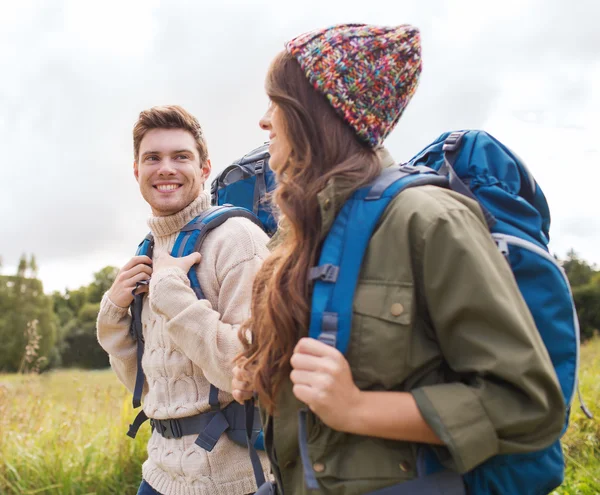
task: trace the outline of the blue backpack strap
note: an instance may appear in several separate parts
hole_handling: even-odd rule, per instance
[[[381,216],[394,197],[407,188],[428,184],[447,187],[449,181],[433,170],[425,167],[401,167],[386,170],[370,185],[355,192],[342,208],[324,242],[318,266],[310,269],[309,280],[314,282],[313,290],[309,336],[333,346],[345,354],[349,342],[354,294],[365,252],[373,232]],[[352,245],[351,249],[344,248]]]
[[[177,257],[185,256],[199,250],[208,232],[233,216],[242,216],[250,219],[260,225],[259,221],[251,213],[244,209],[223,206],[209,209],[186,225],[180,232],[177,238],[171,254]],[[141,361],[144,353],[144,343],[141,319],[144,294],[134,295],[134,300],[131,307],[132,322],[130,332],[137,343],[137,371],[133,397],[133,408],[141,407],[141,397],[145,380]],[[136,255],[145,255],[152,257],[154,242],[152,234],[148,234],[138,247]],[[142,409],[128,429],[127,435],[134,439],[142,424],[148,419]],[[188,273],[190,284],[199,299],[203,299],[204,295],[202,291],[195,271],[192,267]],[[213,410],[219,410],[218,389],[211,384],[209,396],[209,404]],[[148,282],[141,282],[136,285],[134,293],[138,286]]]
[[[309,336],[319,340],[345,353],[349,342],[351,327],[353,302],[362,262],[371,237],[382,215],[392,200],[406,188],[430,184],[448,188],[448,180],[433,170],[426,167],[414,167],[400,166],[384,170],[377,179],[369,185],[356,191],[344,205],[335,220],[323,244],[318,266],[310,269],[308,276],[310,282],[314,282],[312,297],[311,316]],[[307,411],[303,408],[299,413],[299,426],[298,431],[299,445],[306,486],[312,490],[318,490],[319,486],[309,458],[306,427]]]
[[[255,419],[256,407],[253,398],[245,402],[244,406],[246,422],[246,440],[248,451],[252,466],[256,482],[258,488],[265,484],[265,479],[261,462],[255,447],[253,439],[253,431],[255,423]]]
[[[213,415],[196,439],[195,443],[207,451],[212,451],[216,443],[223,433],[236,427],[239,422],[237,418],[241,412],[245,426],[250,425],[250,436],[255,440],[248,443],[248,447],[257,483],[264,484],[264,476],[259,458],[256,452],[257,448],[264,449],[262,432],[256,423],[253,402],[251,408],[235,403],[229,404],[225,409],[221,410],[218,398],[219,389],[211,384],[209,394],[209,403]],[[223,223],[231,217],[240,217],[247,218],[262,228],[263,226],[259,219],[245,208],[223,205],[209,209],[186,225],[180,232],[170,254],[175,257],[183,257],[200,250],[201,246],[209,232]],[[135,390],[139,390],[139,396],[134,397],[134,404],[141,404],[141,392],[144,381],[144,376],[141,364],[141,357],[143,353],[143,336],[141,332],[141,311],[143,299],[143,294],[133,299],[139,301],[132,313],[137,316],[132,320],[140,323],[137,327],[141,338],[138,342],[138,371]],[[205,298],[193,266],[188,273],[190,284],[196,295],[200,300]],[[140,427],[148,418],[142,410],[130,426],[128,435],[134,438]],[[137,254],[147,254],[151,257],[151,236],[149,235],[140,245]],[[233,432],[234,440],[238,443],[237,430]],[[168,424],[177,423],[171,419]],[[245,435],[242,441],[247,442]]]
[[[136,377],[132,403],[134,409],[141,406],[141,399],[145,378],[142,367],[142,359],[144,351],[144,342],[142,320],[141,321],[144,294],[135,294],[135,292],[140,285],[146,285],[147,281],[137,283],[134,289],[134,299],[130,307],[131,315],[131,322],[130,333],[136,342],[137,346],[137,353],[136,357],[137,365]],[[135,256],[141,256],[145,255],[152,258],[154,243],[154,238],[150,232],[139,245]],[[134,439],[141,426],[148,418],[142,409],[138,414],[129,428],[127,435]]]
[[[210,208],[183,227],[178,236],[172,250],[171,255],[175,257],[181,257],[186,256],[194,252],[199,252],[204,241],[209,232],[221,225],[230,218],[235,217],[241,217],[246,218],[262,228],[262,224],[256,216],[244,208],[227,205],[223,205]],[[204,299],[205,297],[196,274],[196,271],[193,266],[188,273],[191,287],[194,291],[199,299]]]
[[[209,232],[221,225],[230,218],[237,217],[246,218],[262,228],[264,227],[256,215],[244,208],[227,205],[212,207],[186,225],[181,231],[173,247],[172,255],[180,257],[189,255],[194,252],[199,252],[204,241]],[[253,430],[255,426],[255,407],[253,402],[248,402],[243,406],[236,404],[229,405],[227,409],[235,415],[237,407],[242,408],[246,419],[247,436],[246,440],[250,458],[258,487],[264,484],[265,480],[260,459],[256,451],[256,445],[263,441],[260,435],[253,441]],[[226,414],[220,414],[215,415],[209,423],[199,435],[195,443],[207,451],[211,451],[221,435],[231,427],[232,419]],[[188,273],[190,284],[196,295],[200,300],[205,298],[194,267],[192,267]],[[220,405],[218,397],[219,389],[210,383],[209,402],[212,411],[220,411]]]
[[[454,191],[470,198],[478,203],[482,211],[489,229],[492,229],[496,223],[496,219],[491,213],[477,198],[471,190],[459,177],[454,168],[454,164],[458,155],[463,137],[468,131],[452,132],[445,140],[442,148],[444,152],[444,162],[438,173],[444,175],[448,175],[450,188]]]
[[[256,179],[253,198],[253,213],[258,216],[260,203],[267,193],[267,189],[265,173],[265,160],[261,158],[255,165],[255,171]]]
[[[256,215],[244,208],[229,205],[211,207],[186,225],[180,232],[176,240],[171,253],[175,257],[183,257],[195,252],[199,252],[206,237],[213,229],[221,225],[229,219],[235,217],[246,218],[262,228],[262,223]],[[220,437],[230,426],[230,420],[227,415],[217,414],[196,439],[196,444],[210,452]],[[199,300],[205,298],[198,279],[195,268],[191,267],[188,274],[191,286]],[[219,389],[210,383],[209,402],[212,411],[220,411],[220,405],[218,397]],[[255,446],[260,447],[262,436],[258,435],[254,442],[250,443],[248,448],[254,450]],[[257,468],[254,464],[259,455],[256,455],[256,459],[250,455],[256,477]],[[245,419],[254,425],[254,410],[251,418]],[[263,481],[262,468],[259,460],[258,465]],[[228,409],[232,412],[234,408],[230,405]],[[261,480],[257,477],[257,482]]]

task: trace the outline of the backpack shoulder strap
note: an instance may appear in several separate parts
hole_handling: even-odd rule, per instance
[[[131,319],[130,334],[136,343],[136,355],[137,367],[132,404],[134,409],[140,407],[145,378],[142,367],[142,359],[144,351],[144,342],[142,322],[142,313],[144,293],[135,295],[135,292],[140,285],[144,285],[148,283],[147,281],[137,283],[134,289],[134,299],[130,306]],[[154,245],[154,238],[150,232],[139,245],[135,256],[140,256],[145,255],[152,258]],[[127,435],[134,439],[140,426],[148,419],[143,410],[139,412],[134,421],[130,426]]]
[[[235,217],[239,217],[246,218],[262,228],[262,224],[258,218],[251,212],[244,208],[227,205],[223,205],[210,208],[184,226],[180,232],[176,240],[172,250],[171,255],[175,257],[183,257],[195,252],[199,252],[206,237],[213,229],[221,225],[230,218]],[[204,299],[204,294],[202,290],[194,267],[192,267],[188,273],[188,277],[192,288],[199,299]]]
[[[432,169],[425,167],[400,166],[384,170],[371,184],[356,191],[344,205],[335,220],[323,244],[318,266],[310,269],[308,277],[310,282],[314,282],[312,300],[309,336],[337,348],[340,352],[345,353],[349,343],[351,328],[353,302],[363,258],[374,230],[384,212],[391,201],[406,188],[429,184],[448,187],[448,180]],[[306,486],[311,489],[319,488],[308,453],[306,426],[306,410],[299,410],[298,439]]]
[[[330,345],[345,353],[349,342],[353,301],[360,270],[369,241],[380,218],[391,201],[406,188],[429,184],[448,187],[447,179],[428,167],[414,167],[402,166],[387,169],[371,184],[356,191],[344,205],[335,220],[324,242],[318,266],[311,269],[309,273],[309,281],[314,282],[309,335]],[[352,245],[352,249],[344,248]]]
[[[171,253],[175,257],[184,257],[195,251],[199,251],[204,240],[210,231],[224,223],[228,219],[234,217],[242,217],[247,218],[262,227],[259,219],[249,211],[243,208],[225,205],[210,208],[188,223],[179,233]],[[131,307],[132,322],[130,331],[132,336],[137,343],[137,371],[133,397],[133,408],[141,407],[141,398],[145,379],[141,363],[144,350],[144,344],[142,322],[143,294],[135,295]],[[136,255],[145,255],[152,257],[154,241],[151,233],[139,244]],[[193,266],[188,273],[190,284],[196,295],[201,300],[204,296],[195,270]],[[140,426],[148,419],[142,410],[135,419],[129,430],[128,435],[134,439]],[[213,410],[219,410],[218,389],[211,384],[209,396],[209,403]]]
[[[140,285],[147,285],[149,281],[142,281],[137,283],[134,289],[134,299],[130,306],[130,309],[132,318],[130,330],[131,335],[137,342],[143,342],[143,337],[141,319],[141,315],[143,303],[143,294],[136,295],[135,292]],[[144,255],[152,258],[154,245],[154,239],[152,234],[149,232],[139,245],[136,252],[136,256],[142,256]],[[135,399],[134,402],[134,407],[140,407],[135,405]]]

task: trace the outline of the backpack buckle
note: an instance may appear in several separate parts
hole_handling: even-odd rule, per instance
[[[339,272],[339,266],[331,264],[327,264],[319,266],[310,268],[308,277],[310,282],[317,280],[319,280],[330,283],[335,283],[337,280]]]
[[[408,166],[403,164],[398,167],[400,171],[404,172],[408,174],[415,174],[420,173],[420,170],[416,167],[412,166]]]
[[[182,434],[180,424],[177,419],[170,419],[162,420],[152,419],[152,426],[159,434],[165,438],[169,439],[176,438],[181,438]]]
[[[442,150],[452,152],[458,150],[460,147],[461,141],[466,132],[461,131],[459,132],[453,132],[445,139]]]
[[[260,161],[256,163],[254,168],[255,170],[255,174],[259,175],[264,173],[265,166],[264,168],[265,161],[264,160],[260,160]]]

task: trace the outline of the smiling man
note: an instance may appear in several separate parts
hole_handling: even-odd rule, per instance
[[[144,372],[143,411],[154,423],[175,418],[193,428],[203,413],[211,411],[211,384],[219,389],[218,400],[221,410],[231,403],[232,360],[242,349],[237,336],[239,325],[248,317],[253,279],[268,251],[266,247],[268,236],[251,221],[240,217],[231,218],[208,234],[199,253],[176,259],[169,255],[179,232],[190,221],[210,208],[210,196],[203,188],[211,169],[206,143],[199,122],[180,106],[152,107],[141,113],[133,129],[134,173],[142,195],[153,211],[148,224],[155,240],[153,260],[145,256],[134,256],[120,271],[113,285],[103,298],[97,324],[99,342],[110,356],[111,366],[125,386],[133,393],[137,374],[136,343],[130,335],[131,315],[128,309],[139,282],[150,282],[140,286],[137,293],[146,292],[142,313],[144,344],[142,367]],[[246,449],[222,434],[210,452],[195,444],[199,432],[174,439],[161,428],[154,428],[148,446],[148,458],[142,467],[143,480],[138,493],[170,495],[246,494],[255,491],[254,476]],[[206,299],[198,299],[190,286],[187,273],[193,265]],[[269,461],[262,457],[265,472]]]

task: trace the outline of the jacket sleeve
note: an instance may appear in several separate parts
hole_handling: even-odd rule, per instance
[[[541,449],[553,443],[560,435],[565,415],[565,407],[557,378],[546,349],[509,268],[480,219],[467,208],[446,211],[432,221],[422,233],[419,266],[423,292],[441,351],[456,381],[449,383],[421,387],[411,391],[424,418],[446,446],[437,449],[439,456],[449,468],[464,473],[494,455],[527,452]]]
[[[256,225],[250,228],[244,227],[248,238],[238,241],[246,245],[246,249],[242,249],[236,242],[229,242],[216,247],[221,253],[220,257],[228,262],[217,262],[215,277],[219,284],[218,297],[218,307],[214,308],[207,299],[198,300],[190,286],[187,274],[178,268],[168,268],[153,276],[150,287],[150,302],[152,310],[166,319],[168,332],[175,343],[195,365],[201,368],[208,381],[221,390],[230,392],[234,359],[242,350],[242,345],[238,338],[239,327],[249,316],[253,281],[263,262],[263,256],[268,253],[266,247],[267,237]],[[202,281],[201,270],[211,268],[202,266],[205,261],[201,261],[197,267],[198,278]],[[259,249],[249,250],[247,246],[258,245]],[[239,229],[236,234],[241,235]]]
[[[102,348],[109,354],[110,364],[120,381],[133,393],[137,371],[137,347],[136,343],[129,333],[131,318],[128,308],[123,308],[114,304],[106,293],[101,302],[100,309],[97,320],[97,338]],[[147,386],[145,382],[142,397],[147,393]]]

